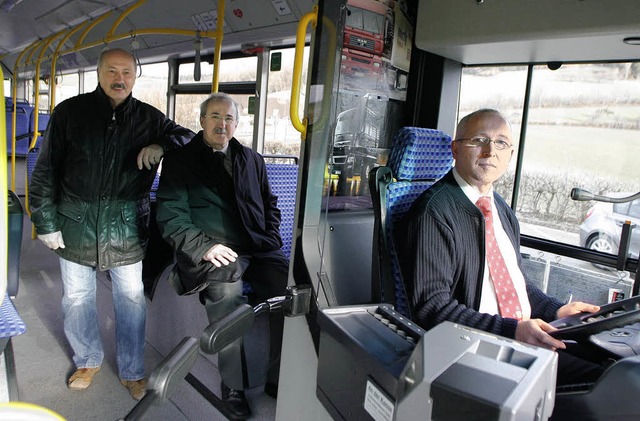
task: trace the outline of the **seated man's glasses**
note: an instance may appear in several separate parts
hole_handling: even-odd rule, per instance
[[[204,115],[203,117],[208,119],[212,119],[216,121],[221,121],[223,120],[225,124],[232,124],[236,121],[235,120],[234,118],[229,116],[225,117],[222,116],[218,114],[207,114],[209,115]]]
[[[511,148],[513,145],[501,139],[493,140],[486,137],[473,137],[471,138],[457,139],[454,141],[464,142],[467,146],[472,147],[483,147],[487,146],[491,143],[494,143],[495,148],[498,150],[503,150]]]

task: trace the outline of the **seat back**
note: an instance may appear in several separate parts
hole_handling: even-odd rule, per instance
[[[375,219],[374,228],[372,277],[373,275],[372,296],[374,302],[384,302],[392,304],[398,312],[410,318],[411,310],[407,298],[394,243],[394,230],[398,222],[408,211],[417,197],[436,181],[447,173],[452,166],[453,160],[450,147],[451,139],[447,134],[437,130],[413,127],[403,127],[394,137],[389,161],[386,167],[373,168],[369,177],[370,189],[372,195]]]
[[[298,172],[298,164],[284,164],[266,163],[266,169],[272,193],[278,198],[277,205],[281,213],[281,217],[280,232],[283,243],[282,250],[287,257],[290,257],[292,243],[293,227],[295,212]]]
[[[42,134],[46,131],[51,114],[39,112],[38,115],[38,131],[39,135],[36,140],[37,144],[36,147],[42,140]],[[32,138],[35,131],[35,117],[36,113],[34,109],[30,116],[29,125],[29,132],[31,136],[29,136],[28,143],[27,145],[29,146]]]
[[[150,200],[155,202],[156,198],[156,194],[159,186],[161,171],[159,168],[155,175],[150,191]]]
[[[16,156],[24,156],[27,152],[30,140],[29,135],[29,128],[30,118],[33,108],[27,102],[16,102],[15,126],[16,134],[16,146],[15,150]],[[6,113],[6,128],[7,150],[7,154],[12,154],[13,121],[13,102],[9,100],[5,99]]]
[[[272,193],[277,197],[277,206],[281,213],[280,229],[280,233],[283,244],[281,249],[285,255],[289,258],[291,252],[296,199],[298,172],[298,164],[266,163],[266,167],[267,175]],[[250,284],[246,282],[243,285],[243,293],[247,295],[254,291]]]

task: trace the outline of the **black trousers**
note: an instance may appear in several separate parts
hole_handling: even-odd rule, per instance
[[[209,321],[216,320],[249,300],[243,294],[243,281],[250,283],[254,291],[256,301],[261,302],[271,297],[285,295],[288,278],[289,259],[278,249],[277,251],[238,255],[236,263],[242,272],[242,281],[231,282],[213,282],[200,292],[200,300],[204,303]],[[218,364],[221,377],[226,386],[233,389],[240,390],[245,389],[247,382],[242,337],[219,352],[218,357]],[[269,313],[269,320],[270,341],[269,350],[269,364],[267,372],[267,382],[278,384],[284,320],[283,313]],[[214,266],[211,270],[211,276],[217,279]]]

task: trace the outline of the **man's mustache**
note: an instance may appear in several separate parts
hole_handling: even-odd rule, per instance
[[[110,85],[111,89],[126,89],[126,88],[125,84],[121,83],[114,83]]]
[[[226,129],[222,128],[215,128],[214,131],[215,134],[227,134]]]

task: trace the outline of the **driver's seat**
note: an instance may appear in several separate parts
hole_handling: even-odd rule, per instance
[[[450,136],[439,130],[415,127],[402,127],[394,137],[387,166],[377,167],[369,173],[369,183],[375,216],[373,240],[372,279],[372,298],[374,302],[382,302],[392,304],[397,312],[411,319],[410,304],[407,299],[393,239],[394,226],[408,211],[416,198],[451,169],[453,161]]]

